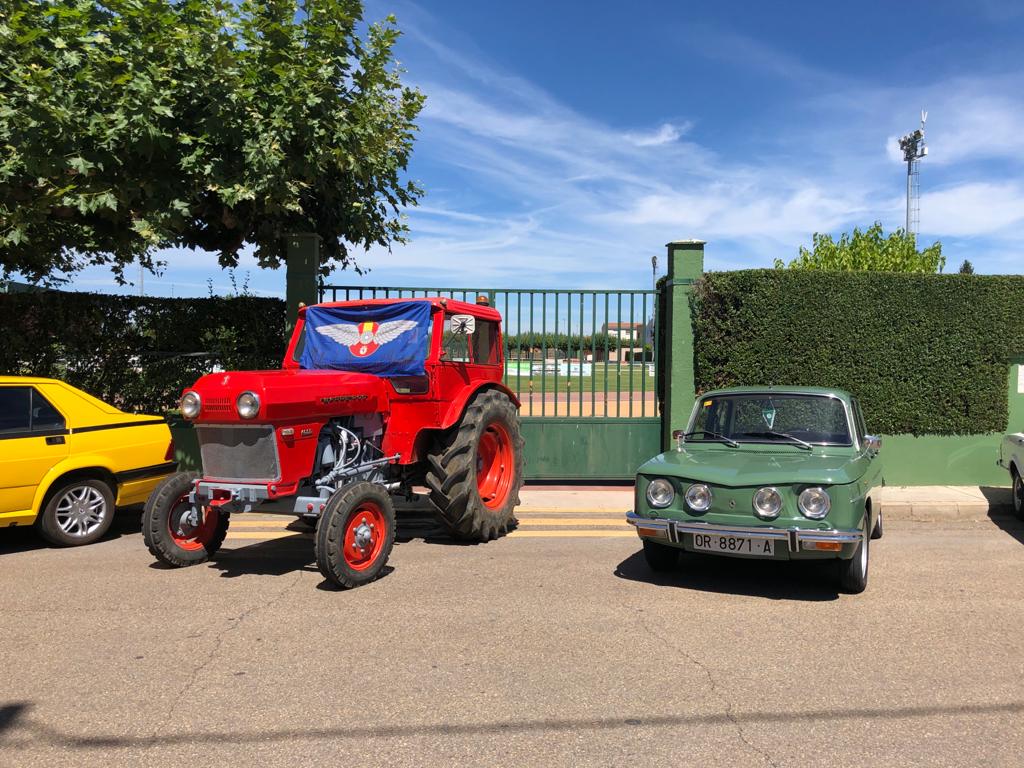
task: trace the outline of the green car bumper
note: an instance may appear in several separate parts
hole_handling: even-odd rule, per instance
[[[796,527],[749,526],[720,524],[689,520],[685,521],[645,517],[631,511],[626,514],[627,523],[635,526],[640,537],[689,551],[745,558],[782,560],[851,558],[865,534],[857,529],[803,529]],[[756,542],[772,541],[772,555],[751,554],[725,549],[711,549],[694,547],[694,536],[707,534],[749,540]]]

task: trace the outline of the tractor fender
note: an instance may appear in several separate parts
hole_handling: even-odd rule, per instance
[[[468,403],[479,392],[487,390],[497,390],[507,395],[517,409],[521,406],[520,400],[509,388],[498,382],[480,382],[478,386],[465,388],[458,398],[453,400],[441,421],[441,429],[447,429],[459,422]]]

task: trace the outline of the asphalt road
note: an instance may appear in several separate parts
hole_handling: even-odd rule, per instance
[[[327,590],[312,562],[312,541],[277,522],[236,526],[216,562],[184,570],[155,567],[131,515],[119,518],[117,536],[89,548],[48,550],[28,532],[0,532],[0,766],[98,765],[599,766],[649,765],[1020,766],[1024,756],[1024,529],[1016,522],[927,524],[888,522],[885,538],[874,543],[870,587],[860,596],[839,595],[821,564],[782,564],[693,557],[672,577],[652,577],[638,554],[638,542],[613,519],[580,510],[564,514],[539,512],[511,537],[480,546],[453,545],[421,524],[406,524],[385,578],[349,593]]]

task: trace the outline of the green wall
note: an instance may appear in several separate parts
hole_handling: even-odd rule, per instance
[[[957,436],[924,436],[902,435],[883,436],[882,455],[884,460],[885,480],[888,485],[986,485],[1009,486],[1008,472],[996,464],[1003,432],[979,435]],[[1018,379],[1021,362],[1011,365],[1008,379],[1009,403],[1009,423],[1006,432],[1024,431],[1024,393],[1018,392]]]
[[[921,436],[905,435],[883,436],[882,453],[885,483],[891,486],[921,485],[1002,486],[1009,485],[1009,474],[996,464],[1002,434],[995,433],[988,435],[960,436]]]
[[[637,467],[661,451],[660,442],[661,422],[659,418],[609,419],[586,419],[527,417],[522,419],[522,432],[525,443],[524,456],[526,461],[525,475],[528,480],[610,480],[614,479],[633,480]]]

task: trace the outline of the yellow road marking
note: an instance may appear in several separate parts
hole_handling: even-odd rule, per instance
[[[546,517],[544,518],[526,518],[520,519],[520,526],[589,526],[593,525],[604,526],[622,526],[627,525],[624,517],[586,518],[573,517],[555,518]]]
[[[233,516],[230,521],[229,528],[242,527],[283,527],[298,521],[298,517],[278,518],[241,518]]]
[[[621,510],[617,507],[613,508],[605,507],[574,508],[556,507],[536,507],[520,506],[515,509],[515,515],[527,514],[546,513],[560,513],[575,514],[584,513],[595,514],[624,515],[626,511],[630,508],[630,504],[624,504]]]
[[[627,525],[624,519],[611,517],[605,518],[567,518],[532,518],[520,519],[520,527],[587,526],[623,527]],[[239,528],[284,528],[295,520],[231,520],[230,529],[235,531]],[[297,530],[296,532],[309,532],[302,530]]]
[[[542,525],[546,526],[561,525],[615,525],[626,524],[624,514],[620,513],[611,513],[606,516],[581,518],[573,516],[559,517],[535,517],[531,515],[524,515],[518,510],[516,514],[523,525]],[[252,528],[267,527],[272,528],[285,527],[299,520],[298,516],[278,517],[261,516],[245,517],[240,515],[232,517],[230,524],[231,529],[242,527]]]
[[[633,530],[599,530],[595,529],[585,530],[526,530],[518,529],[508,534],[509,537],[522,538],[630,538],[637,536]],[[270,540],[291,537],[297,537],[303,539],[312,539],[312,533],[283,531],[241,531],[227,534],[226,540]]]
[[[620,530],[524,530],[518,529],[508,534],[509,537],[520,538],[529,537],[534,538],[549,537],[554,538],[587,537],[611,538],[620,537],[636,537],[636,533],[632,531]]]

